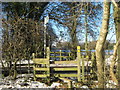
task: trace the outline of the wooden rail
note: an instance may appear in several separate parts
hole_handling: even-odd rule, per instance
[[[33,53],[32,57],[33,55],[33,60],[34,64],[33,69],[34,79],[35,81],[37,77],[38,78],[42,77],[40,78],[45,77],[43,78],[48,77],[50,77],[50,60],[48,59],[50,59],[49,55],[50,49],[49,51],[49,47],[47,47],[47,57],[45,58],[35,58],[35,54]],[[38,71],[44,71],[45,73],[40,74],[36,72]]]
[[[69,53],[68,56],[62,56],[62,52],[63,53],[60,49],[60,52],[55,52],[57,53],[61,56],[50,56],[50,53],[56,53],[54,52],[50,52],[50,50],[48,46],[47,49],[47,54],[46,58],[35,58],[35,56],[33,53],[33,58],[34,66],[33,64],[34,76],[35,81],[37,77],[38,78],[41,78],[50,77],[52,73],[55,76],[56,75],[61,78],[68,77],[75,77],[79,80],[77,81],[81,81],[84,82],[85,80],[85,60],[86,62],[90,59],[89,58],[87,55],[86,58],[83,58],[82,54],[81,56],[81,51],[80,46],[77,46],[77,56],[76,60],[70,60],[62,61],[62,57],[71,57],[70,54],[70,52],[67,53]],[[58,57],[61,59],[58,61],[53,61],[50,65],[50,57]],[[92,54],[91,62],[94,61],[94,57],[93,55],[95,54]],[[38,70],[41,73],[37,73]],[[70,73],[72,72],[77,72],[75,73]],[[92,62],[91,66],[93,64]],[[65,72],[70,72],[68,73]],[[66,53],[65,51],[64,53]],[[92,70],[91,71],[92,73]]]

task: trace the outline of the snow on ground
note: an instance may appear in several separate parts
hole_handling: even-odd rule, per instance
[[[18,75],[16,80],[11,80],[10,77],[6,77],[2,79],[0,79],[0,90],[3,88],[10,88],[8,89],[15,88],[59,88],[63,85],[62,84],[58,82],[54,82],[49,86],[44,83],[37,81],[33,81],[33,78],[31,76],[33,75],[29,75],[29,76],[26,74],[21,74],[23,75]],[[116,88],[116,83],[111,80],[110,79],[107,83],[106,81],[106,88]],[[88,86],[84,85],[79,87],[80,88],[84,88],[82,89],[90,90]],[[99,82],[97,81],[94,87],[94,88],[98,88],[97,83]]]

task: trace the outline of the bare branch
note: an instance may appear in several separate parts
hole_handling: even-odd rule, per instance
[[[111,0],[115,7],[118,7],[118,4],[114,1],[116,0]]]

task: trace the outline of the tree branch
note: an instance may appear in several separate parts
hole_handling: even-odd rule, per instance
[[[115,7],[118,7],[118,4],[114,1],[116,0],[111,0]]]

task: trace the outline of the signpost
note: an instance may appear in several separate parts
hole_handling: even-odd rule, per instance
[[[46,33],[47,25],[45,24],[47,24],[49,20],[49,16],[47,15],[44,19],[44,28],[45,26],[44,33],[44,59],[46,55]]]

